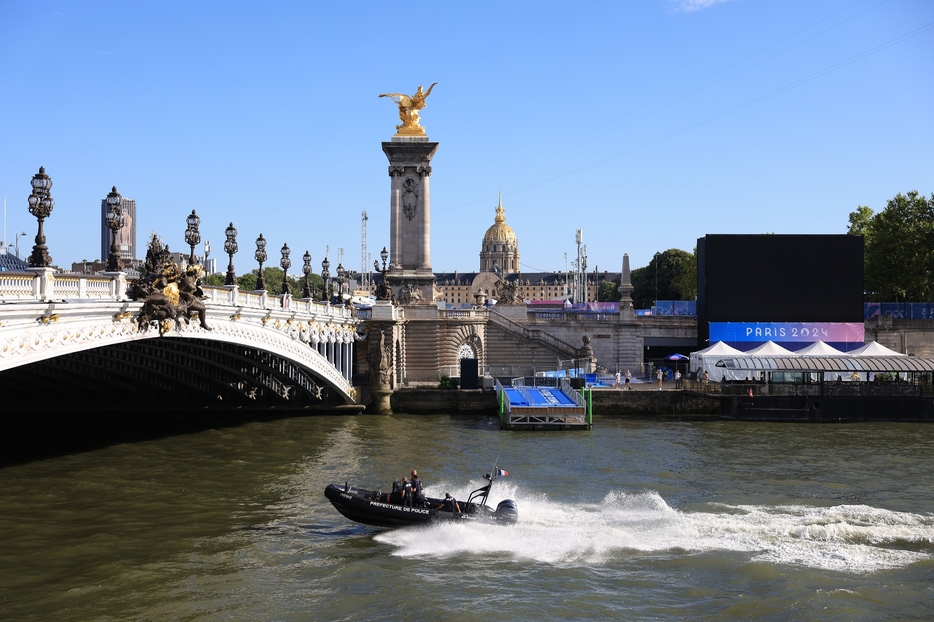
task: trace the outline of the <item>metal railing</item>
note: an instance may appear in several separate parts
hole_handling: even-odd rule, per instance
[[[536,329],[531,329],[502,315],[494,310],[490,310],[489,315],[490,321],[504,329],[516,335],[528,340],[538,340],[550,346],[554,349],[568,354],[573,355],[577,353],[577,349],[570,345],[556,338],[549,334]]]

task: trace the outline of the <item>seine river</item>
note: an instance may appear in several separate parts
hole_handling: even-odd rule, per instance
[[[501,432],[492,418],[439,416],[311,417],[259,421],[109,446],[0,468],[0,618],[14,620],[463,620],[672,619],[860,620],[934,619],[934,426],[901,424],[806,425],[726,422],[679,422],[596,418],[592,432]],[[337,513],[322,496],[329,482],[388,488],[391,481],[417,467],[433,497],[448,491],[463,499],[497,458],[511,476],[495,484],[491,500],[516,499],[521,519],[514,527],[467,525],[381,530],[353,524]]]

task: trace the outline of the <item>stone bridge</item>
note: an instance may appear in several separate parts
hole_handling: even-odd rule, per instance
[[[208,331],[195,321],[140,327],[135,320],[142,303],[125,298],[127,286],[123,272],[92,276],[55,274],[48,269],[33,269],[23,273],[0,272],[0,390],[6,406],[34,408],[65,404],[75,408],[124,409],[277,408],[323,410],[362,410],[352,385],[354,341],[358,340],[358,320],[353,309],[229,287],[205,287]]]

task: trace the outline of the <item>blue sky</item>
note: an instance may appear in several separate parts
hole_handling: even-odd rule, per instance
[[[575,229],[583,228],[590,269],[618,270],[625,251],[633,268],[646,265],[656,250],[691,248],[706,233],[841,233],[858,204],[879,210],[898,192],[934,193],[934,4],[928,0],[657,0],[602,2],[341,3],[337,2],[0,2],[0,198],[7,197],[7,241],[24,230],[20,255],[28,255],[37,224],[27,211],[28,182],[41,164],[52,177],[55,210],[45,226],[51,254],[58,265],[98,257],[100,201],[113,186],[137,202],[140,245],[154,228],[174,250],[184,250],[185,216],[195,209],[220,261],[224,227],[232,220],[240,233],[237,272],[253,270],[253,241],[261,231],[275,250],[287,241],[295,256],[310,250],[317,271],[328,244],[332,262],[343,246],[345,267],[360,269],[361,210],[368,211],[368,251],[374,258],[389,238],[389,178],[380,142],[390,140],[398,117],[394,104],[376,95],[439,82],[420,116],[430,138],[441,143],[433,163],[431,261],[435,271],[476,271],[482,236],[493,221],[498,191],[519,241],[524,272],[565,269],[564,254],[575,255]]]

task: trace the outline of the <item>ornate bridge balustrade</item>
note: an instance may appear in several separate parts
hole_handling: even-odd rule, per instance
[[[81,401],[83,396],[99,396],[93,404],[125,405],[128,400],[142,407],[172,401],[183,394],[191,407],[230,407],[244,406],[331,409],[355,405],[357,392],[351,385],[358,320],[354,309],[259,292],[243,292],[233,287],[204,287],[209,331],[201,327],[196,319],[139,325],[136,319],[142,303],[125,297],[126,283],[123,273],[100,275],[57,275],[41,269],[22,273],[0,273],[0,391],[6,399],[25,404],[51,396]]]

